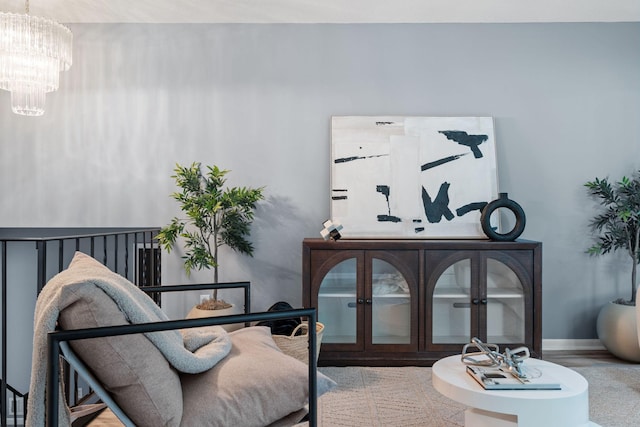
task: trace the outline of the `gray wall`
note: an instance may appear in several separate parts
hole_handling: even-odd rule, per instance
[[[329,124],[331,115],[491,116],[495,117],[499,188],[520,203],[528,215],[524,238],[544,241],[543,338],[594,338],[596,312],[605,301],[630,294],[630,264],[621,255],[590,259],[584,252],[590,241],[587,225],[594,209],[581,184],[596,176],[620,177],[640,167],[640,23],[612,24],[259,25],[70,25],[75,35],[73,68],[62,75],[61,90],[48,96],[46,116],[38,119],[12,115],[7,91],[0,94],[0,222],[3,227],[161,226],[177,213],[177,205],[168,195],[175,189],[170,176],[175,163],[198,161],[231,169],[231,185],[266,186],[267,200],[259,209],[253,234],[257,254],[252,259],[225,252],[222,256],[222,280],[253,280],[255,309],[261,309],[282,298],[298,305],[301,299],[301,239],[318,235],[322,222],[329,217]],[[164,281],[184,281],[178,253],[164,257]]]

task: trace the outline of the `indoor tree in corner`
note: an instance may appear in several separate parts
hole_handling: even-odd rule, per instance
[[[218,283],[219,254],[218,249],[224,245],[242,254],[253,256],[253,244],[248,240],[257,202],[263,199],[263,188],[237,187],[225,187],[227,171],[215,166],[207,166],[203,174],[201,163],[194,162],[189,166],[176,165],[173,177],[180,190],[171,195],[179,204],[185,218],[174,217],[169,225],[162,228],[157,236],[159,242],[169,253],[180,237],[184,240],[185,253],[183,257],[186,274],[190,276],[191,270],[214,269],[214,283]],[[198,305],[200,309],[219,309],[231,307],[227,302],[217,299],[217,290],[213,290],[212,299]]]
[[[640,261],[640,170],[630,177],[624,176],[619,182],[611,183],[608,178],[591,180],[585,184],[591,195],[598,199],[603,208],[593,219],[590,224],[593,232],[597,234],[595,243],[586,251],[593,256],[621,250],[626,253],[632,260],[630,299],[620,298],[604,306],[598,315],[597,324],[598,336],[608,350],[617,356],[632,361],[640,362],[640,346],[638,342],[638,328],[636,320],[636,295],[638,287],[637,274],[637,266]]]

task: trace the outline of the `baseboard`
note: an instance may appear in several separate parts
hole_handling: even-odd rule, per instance
[[[574,351],[589,350],[606,350],[599,339],[542,339],[542,347],[543,351],[564,350]]]

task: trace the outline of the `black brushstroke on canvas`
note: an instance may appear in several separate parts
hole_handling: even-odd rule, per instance
[[[378,215],[377,218],[379,222],[401,222],[401,218],[391,215],[390,204],[389,200],[390,192],[390,187],[387,185],[376,185],[376,191],[384,195],[386,200],[387,206],[388,214],[384,215]]]
[[[460,207],[456,210],[456,213],[458,217],[460,217],[472,211],[473,211],[477,210],[481,212],[488,203],[486,202],[473,202]]]
[[[470,153],[462,153],[464,154],[459,154],[450,156],[424,164],[421,167],[421,171],[424,171],[441,165],[458,159]]]
[[[353,161],[358,160],[365,159],[388,156],[390,154],[382,154],[378,155],[360,156],[354,156],[342,158],[335,159],[333,163],[344,163]]]
[[[393,123],[395,122],[387,121],[377,121],[374,123],[378,126],[382,126],[395,124]]]
[[[478,134],[480,135],[469,135],[466,131],[448,130],[440,131],[438,133],[444,134],[448,139],[456,142],[461,145],[469,147],[473,153],[475,158],[482,158],[483,156],[481,151],[478,146],[482,143],[488,140],[488,135]]]
[[[332,196],[332,200],[347,200],[348,197],[345,195],[335,195],[337,196]],[[332,189],[332,192],[335,193],[345,193],[349,190],[345,189]]]
[[[416,234],[424,231],[425,228],[423,227],[418,227],[414,229],[414,230]]]
[[[401,222],[401,218],[395,216],[389,215],[377,215],[377,218],[378,222],[392,222],[396,223]]]
[[[388,212],[389,216],[391,214],[389,201],[390,189],[388,185],[377,185],[376,187],[376,191],[383,194],[385,196],[387,207]]]
[[[412,222],[415,223],[422,223],[422,219],[416,218],[418,219],[413,219]]]
[[[448,190],[451,184],[444,182],[441,185],[437,195],[433,201],[424,187],[422,187],[422,196],[424,208],[427,219],[430,223],[439,223],[443,216],[450,221],[455,217],[448,206],[449,202]]]

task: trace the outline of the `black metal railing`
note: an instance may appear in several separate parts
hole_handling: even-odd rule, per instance
[[[0,255],[1,315],[2,335],[0,344],[2,357],[0,381],[0,426],[5,427],[9,421],[15,426],[23,423],[26,418],[26,404],[28,393],[8,384],[8,349],[16,346],[18,342],[32,342],[33,309],[38,294],[50,278],[64,270],[77,251],[86,253],[139,286],[161,286],[160,250],[155,239],[160,228],[0,228]],[[30,322],[24,319],[12,320],[12,327],[18,325],[27,331],[10,343],[8,321],[18,314],[30,317]],[[160,293],[150,293],[156,303],[160,304]],[[30,361],[32,354],[20,354],[16,356]],[[11,292],[18,292],[20,297],[15,299],[9,298]],[[11,368],[12,374],[16,374],[16,369]]]

